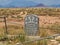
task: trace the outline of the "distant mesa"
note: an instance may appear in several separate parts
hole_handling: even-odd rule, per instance
[[[2,1],[0,4],[0,8],[18,8],[22,7],[20,8],[25,7],[25,8],[28,7],[60,7],[60,4],[58,4],[46,5],[43,3],[37,3],[33,1],[21,0],[13,0],[3,3]]]
[[[4,7],[10,8],[12,8],[19,7],[17,8],[22,7],[32,7],[38,4],[39,3],[36,3],[32,1],[28,1],[24,0],[26,1],[20,0],[14,0],[10,2],[10,3],[2,5],[1,3],[0,6],[1,7],[6,8]]]
[[[41,4],[39,4],[34,7],[48,7],[46,5],[39,3]]]

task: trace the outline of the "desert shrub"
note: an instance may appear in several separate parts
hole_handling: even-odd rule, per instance
[[[19,35],[19,39],[22,43],[25,42],[25,35],[21,34]]]
[[[0,41],[7,41],[8,39],[9,38],[5,35],[6,36],[0,36]]]
[[[41,40],[37,42],[37,45],[47,45],[47,40],[43,39],[45,40]]]

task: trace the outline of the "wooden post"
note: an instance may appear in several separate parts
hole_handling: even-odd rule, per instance
[[[4,17],[5,27],[5,33],[8,34],[7,29],[6,17]]]

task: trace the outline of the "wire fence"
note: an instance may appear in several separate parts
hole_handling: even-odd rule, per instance
[[[8,35],[8,27],[7,24],[15,24],[15,25],[19,25],[20,26],[20,23],[19,22],[10,22],[6,20],[6,17],[4,16],[3,17],[0,17],[1,18],[5,19],[3,21],[5,25],[5,30],[4,31],[5,31],[5,36],[9,38],[11,37],[13,37],[14,39],[19,37],[19,38],[22,38],[20,39],[21,42],[21,39],[22,39],[22,43],[19,42],[19,43],[16,44],[16,45],[33,45],[33,42],[35,44],[36,42],[39,41],[39,43],[40,43],[41,40],[46,40],[47,39],[48,40],[48,39],[53,39],[54,38],[55,39],[55,37],[57,37],[60,36],[60,34],[55,34],[51,36],[47,36],[47,37],[41,37],[39,36],[38,38],[35,38],[36,36],[34,37],[32,36],[33,38],[31,40],[28,38],[24,40],[24,38],[22,37],[23,35]],[[43,28],[43,29],[47,29],[47,28]],[[40,45],[40,44],[37,44],[37,45]],[[45,45],[44,43],[43,45]],[[1,37],[4,38],[4,37]],[[41,28],[41,27],[40,27]],[[29,36],[28,36],[29,37]],[[34,38],[35,38],[35,39]],[[28,39],[28,40],[27,39]],[[46,41],[45,41],[46,42]]]

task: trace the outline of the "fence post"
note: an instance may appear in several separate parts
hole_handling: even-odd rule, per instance
[[[5,34],[8,34],[7,29],[6,17],[4,17],[5,27]]]

